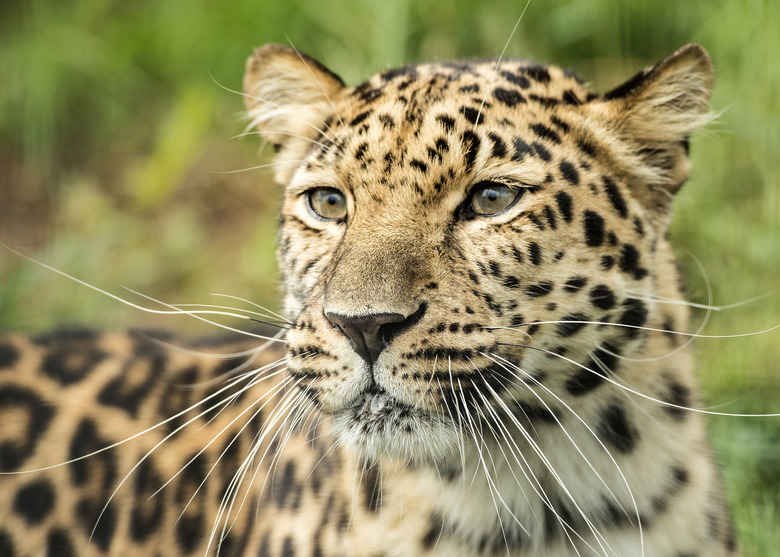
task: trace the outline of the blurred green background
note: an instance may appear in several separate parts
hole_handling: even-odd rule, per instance
[[[254,47],[267,42],[290,43],[320,60],[354,85],[376,70],[406,62],[495,56],[500,53],[525,5],[525,0],[351,1],[238,0],[220,5],[208,1],[10,0],[0,4],[0,240],[26,254],[116,294],[133,297],[122,285],[168,302],[214,303],[209,293],[233,294],[278,309],[278,280],[274,260],[275,214],[280,197],[267,169],[252,168],[270,161],[255,135],[246,136],[239,89],[245,59]],[[680,1],[534,0],[506,49],[509,56],[536,58],[569,67],[603,91],[690,41],[699,41],[711,52],[718,76],[712,105],[722,116],[693,141],[694,174],[680,195],[672,232],[695,302],[708,303],[707,282],[711,283],[713,304],[726,305],[766,294],[760,301],[713,313],[703,333],[729,335],[763,330],[780,322],[780,2],[772,0],[698,0]],[[773,556],[780,546],[780,418],[711,418],[710,422],[746,556]],[[154,317],[126,307],[0,248],[0,330],[36,331],[64,322],[110,327],[150,326],[202,331],[190,320]],[[697,341],[706,408],[724,412],[780,412],[780,329],[757,336]]]

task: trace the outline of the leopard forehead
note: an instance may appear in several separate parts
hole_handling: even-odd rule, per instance
[[[577,78],[559,68],[522,61],[448,63],[408,66],[379,73],[357,87],[346,89],[330,101],[333,112],[325,118],[320,135],[309,147],[305,164],[300,166],[290,184],[294,192],[314,184],[345,188],[361,199],[362,204],[378,201],[377,191],[409,188],[430,205],[441,200],[450,192],[464,189],[464,183],[503,177],[531,185],[551,180],[547,166],[553,157],[551,150],[561,146],[563,134],[569,134],[583,119],[577,108],[595,97]],[[570,143],[573,156],[592,156],[594,147],[584,130]]]

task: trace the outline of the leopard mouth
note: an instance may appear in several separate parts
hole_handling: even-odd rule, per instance
[[[363,393],[354,404],[334,415],[333,420],[335,432],[342,442],[352,448],[363,457],[371,461],[378,461],[385,457],[398,458],[412,464],[439,464],[450,459],[457,450],[458,442],[458,434],[451,421],[439,415],[400,401],[382,389],[372,389]]]

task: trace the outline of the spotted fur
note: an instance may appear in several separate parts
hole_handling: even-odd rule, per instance
[[[387,555],[646,556],[651,557],[732,556],[738,553],[700,415],[687,337],[688,317],[666,231],[673,195],[689,175],[688,137],[705,122],[713,69],[700,46],[690,44],[603,96],[590,91],[577,77],[554,66],[512,60],[426,64],[388,70],[353,88],[315,61],[285,46],[269,45],[258,49],[246,64],[245,97],[250,117],[262,136],[277,147],[276,179],[285,187],[278,252],[284,278],[287,330],[285,357],[235,339],[175,349],[183,342],[144,334],[61,333],[33,339],[12,336],[0,344],[0,471],[4,472],[0,494],[0,555]]]

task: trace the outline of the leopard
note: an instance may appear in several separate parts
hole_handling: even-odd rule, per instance
[[[71,327],[35,335],[5,335],[0,343],[0,545],[1,556],[303,556],[732,557],[740,554],[699,398],[683,284],[668,233],[675,196],[690,175],[690,137],[711,120],[712,61],[703,46],[690,43],[605,93],[597,93],[571,71],[533,61],[506,59],[425,63],[386,70],[351,88],[328,68],[293,47],[273,43],[256,49],[247,61],[243,91],[250,127],[275,149],[274,176],[284,191],[279,217],[278,248],[284,311],[269,332],[257,323],[208,338],[189,338],[167,331],[133,330],[117,333]],[[195,310],[171,309],[208,319]]]

